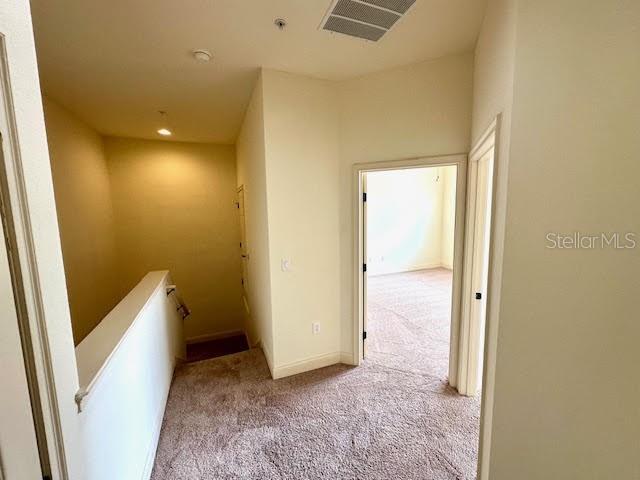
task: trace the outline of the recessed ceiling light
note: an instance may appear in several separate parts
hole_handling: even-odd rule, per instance
[[[202,49],[197,49],[192,52],[192,53],[195,60],[201,63],[206,63],[210,61],[212,57],[212,55],[209,51]]]
[[[162,110],[158,112],[161,118],[160,124],[157,133],[163,136],[168,136],[172,135],[172,133],[169,127],[169,123],[167,118],[167,114],[166,112]]]
[[[286,27],[287,23],[285,19],[279,18],[278,18],[274,20],[274,22],[275,26],[279,29],[282,30]]]

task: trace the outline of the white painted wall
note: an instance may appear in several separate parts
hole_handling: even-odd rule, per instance
[[[30,273],[37,284],[28,286],[28,290],[42,299],[41,305],[28,304],[29,316],[33,321],[41,320],[51,357],[51,369],[57,389],[52,393],[52,401],[56,403],[60,413],[60,425],[67,465],[61,467],[73,479],[87,478],[83,470],[83,449],[78,430],[78,422],[74,397],[78,384],[73,341],[54,197],[45,128],[29,5],[28,0],[16,0],[8,2],[0,2],[0,29],[5,49],[9,80],[12,87],[9,100],[15,115],[16,152],[19,156],[28,208],[25,214],[32,229],[34,264],[29,265],[23,256],[21,261],[24,274]]]
[[[635,0],[588,2],[573,0],[539,0],[518,2],[513,106],[508,181],[508,207],[506,219],[491,451],[490,474],[491,480],[557,478],[568,479],[639,478],[640,384],[638,373],[640,326],[638,308],[640,249],[559,250],[546,248],[547,232],[640,232],[640,96],[638,88],[640,81],[640,3]]]
[[[148,273],[140,282],[76,348],[81,388],[89,393],[82,401],[82,411],[79,415],[81,434],[86,456],[86,478],[110,480],[116,478],[124,480],[137,480],[150,478],[167,398],[176,360],[184,357],[183,320],[177,311],[174,297],[166,295],[166,285],[172,283],[167,271]]]
[[[260,344],[263,350],[271,371],[273,371],[273,337],[270,250],[267,204],[267,189],[265,155],[265,139],[262,73],[258,79],[240,131],[236,146],[237,162],[237,185],[244,185],[246,238],[248,259],[247,264],[248,283],[246,300],[249,307],[245,320],[245,330],[252,345]]]
[[[263,75],[265,146],[267,184],[272,300],[274,327],[274,376],[281,376],[314,366],[336,363],[340,360],[339,287],[339,125],[338,94],[331,82],[266,70]],[[291,267],[290,271],[282,272],[281,259],[289,259]],[[311,332],[313,322],[321,323],[321,332],[315,335]]]
[[[351,269],[353,263],[352,166],[356,163],[468,152],[471,119],[472,56],[468,54],[413,65],[344,82],[330,82],[287,73],[264,70],[258,83],[238,142],[238,184],[246,184],[247,231],[251,259],[249,265],[250,285],[260,284],[261,292],[249,292],[252,317],[249,330],[261,339],[274,376],[284,376],[352,358],[353,292]],[[321,323],[321,334],[313,335],[311,325],[316,322]],[[290,261],[290,271],[282,272],[282,259]],[[268,332],[273,334],[273,351],[269,352]]]
[[[447,171],[452,171],[455,180],[455,166],[372,172],[367,174],[367,270],[369,275],[376,275],[440,267],[452,264],[453,244],[453,224],[447,216],[453,212],[444,208],[449,205],[450,199],[444,195],[447,191],[446,179]],[[453,191],[455,204],[455,184]]]

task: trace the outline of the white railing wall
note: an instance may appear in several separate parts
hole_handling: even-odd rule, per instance
[[[80,386],[76,399],[80,416],[81,434],[86,457],[87,477],[93,480],[144,480],[150,477],[167,398],[176,362],[185,357],[182,316],[168,271],[149,272],[141,281],[76,348]]]

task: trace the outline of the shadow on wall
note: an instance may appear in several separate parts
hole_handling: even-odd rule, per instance
[[[456,166],[367,172],[367,248],[368,252],[367,265],[369,276],[439,267],[452,268],[455,213],[455,194]]]
[[[236,163],[234,146],[229,146],[115,138],[105,138],[51,100],[45,98],[45,116],[75,342],[79,343],[147,272],[168,269],[193,312],[185,324],[187,339],[204,339],[242,328],[241,279],[238,245],[240,233],[236,207]]]

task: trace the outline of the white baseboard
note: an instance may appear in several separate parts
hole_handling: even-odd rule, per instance
[[[265,349],[264,345],[261,339],[257,343],[256,347],[261,349],[265,358],[272,378],[276,378],[274,376],[274,371],[271,353],[268,349]]]
[[[192,337],[187,338],[186,341],[187,344],[203,343],[208,341],[222,339],[240,335],[246,335],[244,331],[239,329],[217,332],[212,334],[208,334]]]
[[[298,374],[340,363],[342,358],[342,352],[332,352],[334,353],[323,354],[298,361],[275,367],[272,371],[272,378],[277,379],[282,378]]]
[[[435,262],[437,263],[418,265],[397,269],[391,269],[387,271],[382,271],[376,272],[374,267],[369,274],[371,276],[377,276],[390,275],[400,273],[404,273],[438,268],[442,268],[453,269],[444,264],[439,262]]]
[[[344,352],[340,352],[340,363],[347,365],[357,365],[357,364],[354,360],[354,356],[352,352],[346,352],[342,351]]]
[[[431,263],[413,266],[407,269],[406,271],[416,271],[430,269],[440,268],[444,265],[440,262],[435,262]]]

